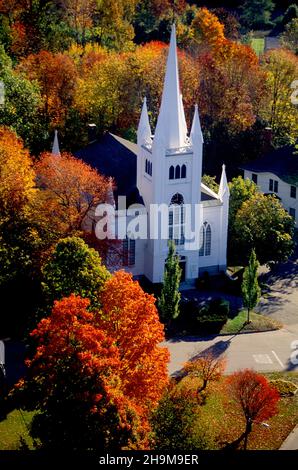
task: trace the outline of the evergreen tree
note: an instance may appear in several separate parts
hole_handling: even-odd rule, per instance
[[[251,322],[250,321],[250,311],[258,304],[261,294],[261,290],[258,283],[258,279],[257,272],[259,265],[256,255],[254,250],[252,250],[248,265],[245,269],[243,277],[242,287],[243,303],[247,310],[247,323]]]
[[[171,239],[168,244],[169,248],[168,256],[166,262],[163,286],[162,289],[158,304],[161,315],[161,318],[165,321],[169,322],[173,319],[177,318],[180,312],[179,304],[181,295],[179,291],[179,288],[182,271],[179,265],[179,258],[176,254],[175,243]]]
[[[275,5],[272,0],[245,0],[241,8],[242,12],[241,19],[244,25],[248,28],[256,29],[265,27],[270,25],[271,15],[274,9]]]

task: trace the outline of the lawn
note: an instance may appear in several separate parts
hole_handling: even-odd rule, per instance
[[[258,57],[262,55],[264,53],[265,45],[265,39],[263,38],[253,38],[251,43],[251,47],[253,48],[255,52]]]
[[[245,428],[245,422],[240,408],[231,400],[226,384],[226,379],[224,376],[219,382],[210,386],[206,404],[202,406],[200,420],[203,423],[209,423],[215,436],[216,446],[217,449],[222,449],[237,439],[243,432]],[[298,423],[298,393],[294,397],[288,398],[281,398],[279,405],[279,413],[275,416],[267,421],[268,427],[261,424],[254,424],[253,429],[248,441],[248,449],[253,450],[277,450],[292,430]],[[292,381],[298,385],[298,372],[287,373],[279,372],[278,373],[266,374],[267,378],[273,380],[280,379]]]
[[[0,422],[0,450],[16,450],[21,448],[21,441],[30,448],[28,449],[34,449],[33,441],[29,435],[28,428],[32,419],[34,412],[26,412],[18,410],[15,410],[8,414],[6,419]]]
[[[228,319],[226,323],[222,328],[220,332],[222,334],[236,334],[240,332],[252,332],[269,331],[279,329],[282,327],[282,324],[275,320],[263,315],[257,314],[253,312],[250,313],[250,320],[252,321],[244,326],[247,318],[247,310],[242,310],[237,316],[232,319]]]

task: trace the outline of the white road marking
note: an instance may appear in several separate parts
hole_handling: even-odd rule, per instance
[[[284,370],[285,366],[282,362],[278,356],[275,351],[271,350],[273,351],[271,351],[274,356],[275,357],[277,361]]]
[[[256,363],[263,364],[272,364],[273,362],[269,355],[267,354],[254,354],[253,357]]]

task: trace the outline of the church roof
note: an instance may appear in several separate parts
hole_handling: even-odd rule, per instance
[[[79,151],[75,152],[75,156],[81,159],[91,166],[99,171],[99,173],[114,179],[116,186],[114,193],[115,200],[117,203],[117,196],[126,196],[128,206],[134,203],[138,203],[143,204],[143,200],[139,193],[136,184],[137,160],[137,145],[123,138],[107,132],[100,140],[91,143]],[[219,197],[203,184],[201,186],[201,199],[203,202],[219,200]]]
[[[107,133],[99,140],[91,143],[79,151],[75,152],[75,156],[81,159],[94,168],[101,174],[113,178],[116,186],[114,193],[116,203],[118,195],[127,197],[127,204],[128,206],[134,203],[139,203],[143,204],[143,200],[139,194],[136,184],[137,152],[137,145],[111,133]]]
[[[267,154],[263,157],[259,159],[244,164],[239,168],[257,173],[271,173],[277,176],[284,181],[290,184],[294,185],[298,185],[298,155],[294,154],[294,146],[284,146],[271,152]]]

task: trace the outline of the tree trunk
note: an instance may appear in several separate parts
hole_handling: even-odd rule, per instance
[[[198,388],[198,393],[199,393],[205,390],[207,386],[208,382],[208,380],[204,379],[203,378],[203,383],[201,387]]]
[[[250,310],[248,307],[247,314],[247,323],[250,323]]]
[[[244,440],[243,449],[246,450],[247,450],[248,439],[250,432],[251,434],[252,428],[252,424],[250,420],[248,420],[246,424],[246,427],[244,435]]]

